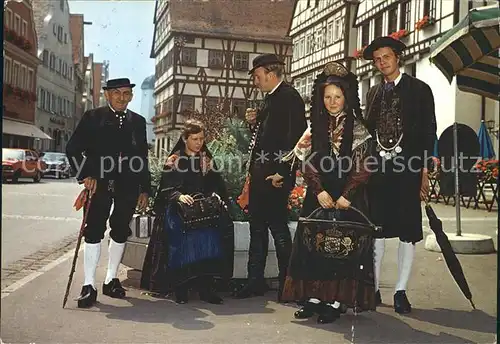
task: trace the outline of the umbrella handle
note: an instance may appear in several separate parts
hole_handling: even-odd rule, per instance
[[[347,210],[353,210],[363,217],[366,222],[375,230],[373,231],[380,231],[381,227],[376,225],[370,221],[368,217],[362,212],[354,206],[350,205]],[[318,207],[308,216],[307,215],[306,219],[309,219],[315,216],[318,212],[323,211],[332,211],[345,210],[343,209],[330,209],[326,208]]]

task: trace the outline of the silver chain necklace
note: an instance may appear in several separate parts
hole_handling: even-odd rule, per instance
[[[376,140],[378,145],[377,147],[377,151],[379,151],[379,155],[383,158],[387,160],[391,159],[397,155],[398,154],[402,152],[402,149],[400,145],[399,145],[403,137],[403,132],[400,136],[396,143],[391,147],[385,147],[381,142],[379,137],[378,130],[375,130],[376,136]]]

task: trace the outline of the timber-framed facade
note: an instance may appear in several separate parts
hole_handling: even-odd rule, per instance
[[[202,110],[222,104],[225,110],[231,112],[236,116],[243,116],[250,101],[262,97],[255,90],[248,72],[251,67],[253,58],[263,53],[275,53],[286,63],[288,75],[292,61],[292,50],[291,41],[286,35],[292,14],[293,0],[283,0],[272,3],[262,0],[251,1],[235,0],[231,2],[214,0],[203,2],[190,2],[178,0],[164,1],[157,0],[155,11],[155,32],[151,55],[155,60],[155,114],[154,118],[155,152],[158,156],[168,153],[178,139],[181,127],[185,119],[184,111]],[[246,23],[237,22],[242,13],[248,14]]]
[[[351,53],[355,47],[355,40],[350,37],[356,37],[356,30],[353,26],[357,1],[335,0],[296,0],[293,17],[290,24],[289,31],[294,46],[292,68],[291,73],[295,87],[305,100],[307,109],[314,80],[327,62],[338,61],[346,64],[351,70],[353,58]]]

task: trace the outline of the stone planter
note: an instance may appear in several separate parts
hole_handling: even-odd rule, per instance
[[[235,257],[233,278],[244,279],[247,277],[247,270],[248,252],[250,241],[249,222],[234,222],[235,238]],[[122,264],[136,270],[141,270],[146,252],[149,238],[138,238],[133,235],[126,242],[124,254],[122,260]],[[275,252],[274,240],[269,232],[269,252],[266,265],[265,278],[276,278],[278,275],[277,262]],[[291,233],[293,239],[298,222],[290,222],[289,226]]]

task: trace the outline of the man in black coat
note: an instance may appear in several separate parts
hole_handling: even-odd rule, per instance
[[[262,295],[266,289],[264,278],[264,273],[268,249],[268,234],[270,229],[274,241],[278,263],[280,288],[278,298],[279,299],[285,278],[292,245],[291,235],[288,226],[288,199],[295,182],[295,171],[290,168],[290,164],[281,161],[285,154],[292,150],[307,127],[305,115],[305,105],[300,95],[294,88],[283,81],[284,65],[275,54],[263,54],[253,59],[253,67],[249,73],[253,78],[255,86],[263,92],[267,92],[262,110],[247,109],[246,118],[253,131],[249,172],[250,177],[249,200],[248,208],[250,217],[250,242],[248,266],[248,284],[236,294],[236,298],[245,298],[255,295]]]
[[[397,313],[408,313],[412,310],[406,294],[406,287],[410,276],[415,249],[415,244],[423,239],[422,225],[421,201],[426,197],[429,185],[427,173],[427,169],[436,137],[436,122],[433,93],[429,86],[422,81],[399,71],[400,58],[405,46],[401,41],[388,37],[378,37],[363,52],[364,59],[373,61],[374,65],[385,78],[382,82],[374,86],[368,91],[365,118],[368,129],[377,142],[375,156],[378,160],[377,171],[371,176],[368,186],[373,221],[382,226],[382,236],[375,241],[375,280],[378,304],[382,302],[378,288],[381,266],[385,245],[385,238],[399,238],[398,263],[398,281],[396,285],[394,297],[394,308]]]
[[[133,97],[132,89],[135,85],[130,83],[129,79],[114,79],[108,81],[104,89],[108,105],[87,111],[83,116],[67,145],[66,152],[72,168],[77,172],[77,180],[84,184],[91,196],[91,203],[84,231],[84,263],[85,281],[78,302],[78,307],[83,308],[91,307],[96,301],[97,296],[95,273],[100,257],[100,244],[106,230],[106,223],[109,217],[110,229],[109,257],[107,275],[103,285],[103,294],[116,298],[125,298],[125,291],[116,277],[118,268],[121,261],[126,240],[131,233],[129,224],[136,208],[145,209],[150,195],[150,176],[148,162],[148,149],[145,118],[126,108]],[[114,207],[110,217],[110,211],[112,203]]]

